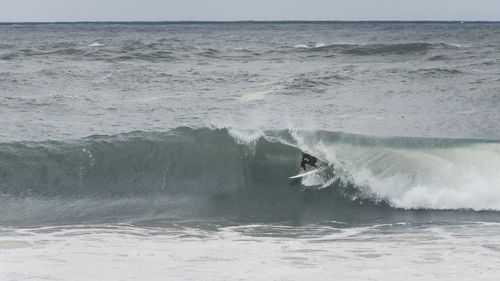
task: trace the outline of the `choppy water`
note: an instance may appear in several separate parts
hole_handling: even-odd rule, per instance
[[[0,277],[9,280],[42,279],[122,279],[145,278],[153,281],[167,274],[177,280],[205,279],[212,280],[275,280],[332,279],[392,279],[489,280],[498,274],[500,205],[500,26],[496,23],[321,23],[5,24],[0,25],[0,237]],[[321,174],[292,181],[287,178],[297,172],[301,149],[312,153],[331,166]],[[144,271],[123,271],[118,264],[142,267]],[[77,270],[75,264],[83,261],[90,265]]]
[[[398,24],[364,23],[308,24],[194,24],[138,25],[128,24],[0,25],[1,120],[2,130],[0,138],[5,141],[79,138],[94,134],[112,134],[140,130],[167,130],[186,125],[200,127],[209,124],[257,129],[286,129],[293,128],[318,129],[374,135],[499,138],[499,49],[500,33],[498,24]]]

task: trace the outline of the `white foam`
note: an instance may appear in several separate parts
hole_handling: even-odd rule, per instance
[[[280,90],[284,88],[284,86],[283,85],[279,85],[277,86],[276,86],[266,90],[250,92],[242,94],[240,98],[241,101],[245,101],[246,102],[251,101],[260,100],[264,99],[267,95]]]
[[[249,144],[253,144],[257,141],[263,136],[263,132],[258,130],[246,130],[238,129],[230,127],[228,130],[229,134],[239,143],[248,145]]]
[[[298,49],[303,48],[311,48],[307,45],[303,44],[299,44],[293,47],[296,48],[300,48]]]
[[[272,88],[271,90],[259,91],[246,93],[241,96],[240,99],[242,101],[249,102],[247,101],[261,100],[268,94],[273,92]]]
[[[11,241],[0,253],[0,280],[7,280],[198,280],[366,280],[368,275],[373,280],[487,280],[496,280],[500,272],[498,265],[500,238],[497,234],[500,229],[498,224],[471,224],[466,227],[456,226],[424,227],[414,228],[404,225],[385,225],[366,227],[334,229],[330,227],[312,226],[299,227],[258,225],[224,228],[217,231],[207,231],[191,228],[164,229],[160,228],[140,228],[126,225],[82,226],[71,226],[37,229],[7,230],[8,235],[0,236],[0,241]],[[267,229],[284,235],[265,235]]]
[[[325,188],[329,184],[327,183],[332,182],[327,178],[325,178],[321,172],[320,172],[305,176],[304,176],[301,181],[304,186],[319,189]]]
[[[102,43],[94,42],[93,43],[88,45],[88,47],[96,47],[103,46],[103,44]]]
[[[359,186],[367,197],[380,198],[386,200],[395,207],[408,208],[457,209],[463,208],[478,210],[500,210],[500,144],[488,143],[490,144],[474,144],[451,148],[436,148],[418,149],[390,148],[378,146],[367,147],[345,144],[337,144],[318,146],[329,162],[344,172],[342,176],[345,181],[349,181]]]

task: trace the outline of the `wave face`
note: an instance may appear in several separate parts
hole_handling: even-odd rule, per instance
[[[182,127],[164,133],[136,132],[110,136],[94,136],[71,142],[21,142],[0,144],[0,210],[3,223],[28,223],[62,221],[139,219],[167,216],[226,218],[232,220],[294,220],[336,218],[375,218],[381,216],[398,215],[399,209],[453,209],[500,210],[500,176],[496,168],[500,166],[500,143],[491,141],[442,139],[398,138],[379,138],[324,131],[272,131],[248,133],[225,129],[193,129]],[[316,155],[331,166],[327,172],[298,181],[289,181],[288,176],[297,173],[301,149]]]

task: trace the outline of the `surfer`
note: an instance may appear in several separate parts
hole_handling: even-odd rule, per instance
[[[296,179],[315,174],[329,167],[328,165],[322,164],[319,167],[315,164],[319,161],[318,160],[317,158],[309,154],[302,152],[301,151],[302,157],[302,159],[300,164],[301,170],[299,174],[289,177],[291,179]],[[314,167],[315,168],[308,171],[306,169],[306,164]],[[322,163],[321,159],[320,162]]]
[[[306,169],[305,165],[307,164],[316,168],[319,168],[316,166],[317,158],[313,156],[306,153],[302,152],[302,158],[300,166],[305,173]]]

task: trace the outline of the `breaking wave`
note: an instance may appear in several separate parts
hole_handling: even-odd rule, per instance
[[[417,209],[453,209],[500,210],[500,143],[496,141],[475,140],[407,138],[399,137],[383,138],[322,131],[280,131],[248,132],[229,129],[195,129],[181,127],[168,132],[137,132],[108,136],[93,136],[76,141],[58,142],[17,142],[0,144],[0,220],[4,222],[29,222],[61,220],[138,218],[160,216],[212,216],[251,220],[256,218],[287,219],[298,216],[323,217],[333,213],[366,210],[363,215],[372,214],[374,210]],[[297,173],[301,149],[315,155],[331,167],[323,173],[292,182],[288,177]]]

